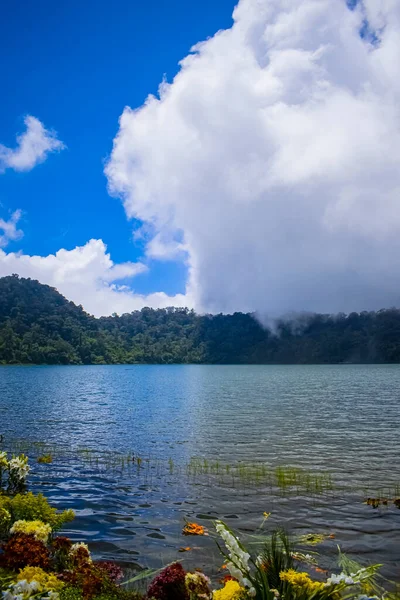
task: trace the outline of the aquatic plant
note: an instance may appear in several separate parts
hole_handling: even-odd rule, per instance
[[[363,503],[375,509],[379,508],[381,506],[388,507],[388,505],[393,504],[396,508],[400,508],[400,498],[394,497],[396,498],[380,497],[374,498],[370,497]]]
[[[45,454],[43,455],[42,455],[37,458],[37,462],[40,464],[50,464],[53,462],[53,458],[51,454]]]
[[[295,550],[294,545],[284,530],[276,530],[267,538],[262,537],[263,546],[257,557],[251,555],[234,532],[222,521],[215,521],[216,532],[225,544],[221,549],[229,574],[222,579],[223,587],[212,592],[209,578],[200,571],[186,573],[180,562],[169,565],[155,577],[148,588],[146,598],[156,600],[278,600],[368,600],[373,595],[382,600],[395,600],[375,580],[380,565],[364,567],[352,561],[339,551],[340,572],[329,574],[318,566],[315,552],[308,554]],[[66,537],[53,535],[54,531],[74,516],[72,511],[57,512],[43,495],[20,491],[16,494],[0,495],[0,535],[4,540],[0,557],[0,588],[4,600],[115,600],[137,600],[143,596],[126,587],[155,574],[146,570],[121,584],[123,573],[121,568],[113,562],[93,561],[87,545],[83,542],[73,543]],[[309,473],[293,468],[270,469],[265,465],[257,466],[256,476],[259,482],[269,480],[271,485],[290,486],[308,485],[317,490],[317,482]],[[200,467],[218,478],[237,471],[245,482],[256,473],[246,465],[229,466],[217,461],[203,460]],[[203,525],[187,521],[182,533],[186,535],[208,535]],[[333,534],[312,534],[297,538],[303,544],[315,544],[333,537]],[[271,514],[263,512],[261,530]],[[150,468],[146,459],[137,467],[144,470]],[[127,468],[128,460],[122,456],[120,468]],[[4,464],[9,462],[2,452],[0,459]]]
[[[328,539],[334,539],[335,535],[331,533],[309,533],[303,535],[298,538],[298,542],[304,545],[309,545],[314,546],[322,543]]]

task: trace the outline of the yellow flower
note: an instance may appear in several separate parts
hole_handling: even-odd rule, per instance
[[[213,591],[213,600],[239,600],[241,594],[245,591],[243,587],[241,587],[237,581],[233,580],[228,580],[223,588],[219,590]]]
[[[40,591],[60,591],[64,587],[64,583],[58,579],[56,575],[52,573],[47,573],[39,567],[32,567],[28,566],[21,570],[17,577],[17,581],[22,581],[24,580],[30,583],[34,581],[38,583],[40,587]]]
[[[19,520],[15,522],[10,531],[11,534],[19,533],[23,533],[29,535],[33,535],[35,539],[46,543],[51,532],[51,528],[50,525],[46,524],[39,520],[28,521],[24,520]]]
[[[324,588],[324,584],[320,582],[312,580],[309,575],[305,572],[299,572],[293,569],[288,569],[290,570],[280,572],[280,579],[287,582],[294,587],[301,587],[313,592],[321,590]]]

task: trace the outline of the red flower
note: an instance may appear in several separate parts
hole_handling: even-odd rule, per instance
[[[27,566],[40,567],[45,570],[50,568],[50,554],[43,542],[35,539],[33,535],[19,534],[12,536],[7,543],[2,546],[3,553],[0,557],[0,565],[7,569],[17,571]]]
[[[185,583],[185,571],[180,563],[174,563],[174,564],[164,569],[151,583],[147,594],[149,598],[153,598],[156,600],[188,600],[188,594]]]
[[[95,567],[106,575],[112,582],[116,583],[123,578],[123,572],[121,568],[116,564],[110,561],[100,561],[95,563]]]

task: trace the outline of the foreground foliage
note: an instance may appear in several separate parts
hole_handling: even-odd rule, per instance
[[[154,310],[147,308],[127,314],[96,319],[85,312],[82,307],[68,301],[54,289],[33,280],[20,278],[16,275],[0,278],[0,364],[37,364],[198,363],[225,364],[339,363],[346,362],[387,363],[400,362],[400,311],[396,309],[336,315],[306,315],[294,322],[282,321],[276,323],[276,336],[262,326],[251,314],[215,315],[200,316],[185,308],[174,308]]]
[[[174,563],[159,572],[144,572],[144,576],[154,576],[145,595],[128,589],[128,585],[142,578],[141,574],[125,582],[123,570],[113,562],[94,561],[86,543],[73,543],[68,537],[56,535],[56,531],[66,522],[74,518],[73,511],[56,512],[44,496],[26,491],[26,479],[29,469],[27,457],[22,455],[9,458],[2,452],[3,477],[0,486],[0,588],[3,600],[193,600],[323,600],[391,600],[391,596],[378,584],[376,578],[380,565],[360,566],[339,552],[340,573],[328,576],[316,566],[316,557],[296,552],[284,530],[274,531],[256,558],[250,555],[239,539],[223,521],[215,521],[215,531],[222,544],[218,546],[225,560],[225,567],[229,572],[215,589],[208,577],[202,571],[186,572],[181,563]],[[205,529],[195,523],[185,523],[183,535],[208,535]],[[325,577],[315,577],[316,572],[324,573]],[[264,524],[270,513],[264,513]]]

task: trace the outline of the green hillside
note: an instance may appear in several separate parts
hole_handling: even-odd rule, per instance
[[[297,364],[358,362],[367,363],[400,362],[400,311],[396,309],[336,315],[314,315],[302,317],[301,321],[277,321],[274,333],[262,327],[252,315],[240,313],[199,316],[186,308],[153,310],[148,308],[119,316],[95,318],[87,314],[82,308],[67,300],[53,288],[32,280],[12,276],[0,278],[0,364],[81,364],[156,363],[267,364],[292,363]]]

